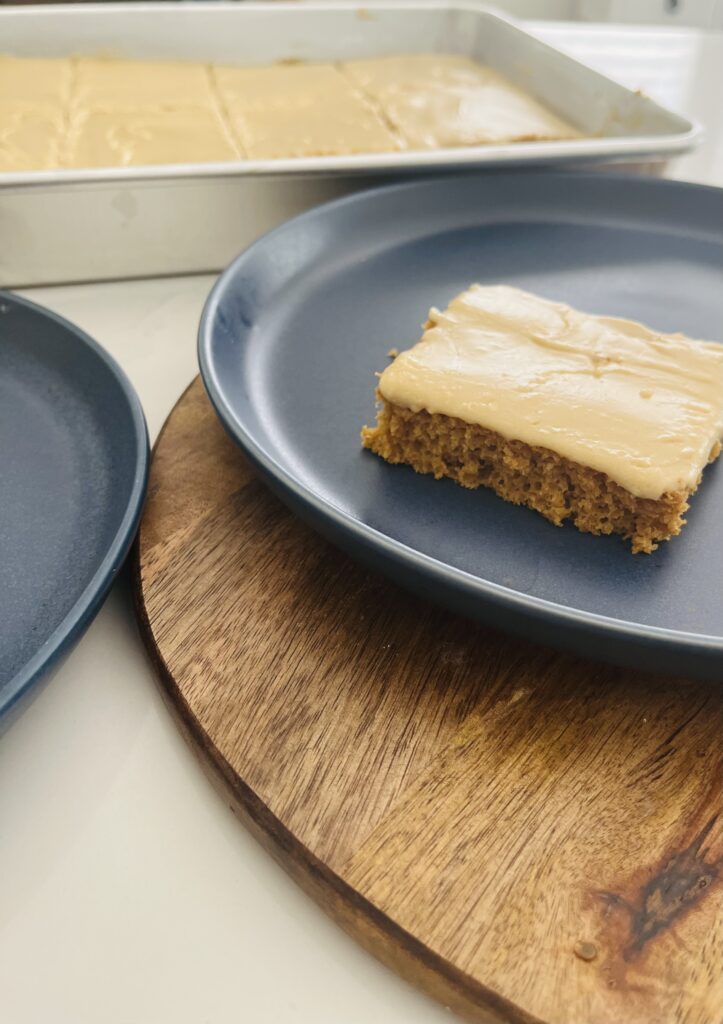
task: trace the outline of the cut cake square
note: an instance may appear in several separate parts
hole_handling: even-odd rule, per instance
[[[378,396],[382,403],[376,427],[362,429],[362,445],[392,463],[406,463],[419,472],[452,479],[466,487],[488,486],[505,500],[535,509],[558,526],[569,519],[583,533],[620,534],[632,542],[632,552],[649,552],[681,530],[690,495],[697,489],[705,465],[719,456],[723,431],[723,345],[660,333],[631,320],[586,314],[511,287],[474,285],[454,298],[444,313],[432,308],[420,342],[396,358],[379,377]]]
[[[344,73],[378,105],[388,123],[412,149],[428,149],[530,141],[572,139],[580,137],[577,130],[492,68],[458,55],[440,54],[410,54],[345,62],[341,65]]]
[[[248,156],[253,159],[324,156],[393,151],[399,147],[396,139],[367,98],[347,80],[333,64],[292,64],[248,68],[216,67],[213,72],[220,96],[235,131],[238,135]]]

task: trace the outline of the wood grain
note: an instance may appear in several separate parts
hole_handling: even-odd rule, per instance
[[[340,923],[381,959],[470,1020],[558,1024],[720,1024],[723,1020],[723,689],[713,685],[647,676],[581,660],[495,633],[434,608],[362,569],[299,523],[263,486],[219,427],[198,381],[175,408],[155,449],[148,502],[136,550],[137,602],[142,629],[170,705],[190,742],[235,811],[289,871]]]

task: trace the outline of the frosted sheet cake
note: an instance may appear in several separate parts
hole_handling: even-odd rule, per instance
[[[230,67],[188,62],[139,61],[95,58],[41,59],[0,56],[0,171],[13,171],[174,163],[341,156],[575,137],[578,132],[492,70],[459,55],[417,54],[350,62],[294,63],[247,67]]]
[[[505,500],[533,508],[558,526],[569,520],[583,533],[620,534],[631,541],[632,552],[649,552],[681,531],[690,496],[700,483],[705,465],[719,456],[723,431],[723,345],[656,331],[627,319],[589,315],[511,287],[474,285],[454,298],[443,313],[433,307],[419,343],[393,360],[380,376],[377,393],[382,405],[376,426],[362,429],[363,445],[391,463],[405,463],[419,472],[452,479],[468,488],[489,487]]]

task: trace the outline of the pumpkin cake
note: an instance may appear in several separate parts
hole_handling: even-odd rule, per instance
[[[681,531],[690,496],[699,485],[705,465],[719,456],[723,431],[723,345],[659,332],[627,319],[591,315],[511,287],[474,285],[454,298],[444,312],[432,308],[420,342],[396,358],[380,376],[377,395],[382,404],[376,426],[362,429],[363,445],[389,462],[407,464],[421,473],[450,478],[467,488],[489,487],[505,500],[534,509],[558,526],[568,520],[584,533],[621,535],[631,541],[632,552],[649,552]]]

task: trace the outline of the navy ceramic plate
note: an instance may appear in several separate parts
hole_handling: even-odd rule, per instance
[[[56,315],[12,294],[0,292],[0,580],[0,717],[5,725],[26,701],[38,680],[62,657],[92,619],[123,562],[136,531],[145,490],[148,461],[148,441],[141,405],[125,375],[102,348],[76,327]]]
[[[462,612],[549,643],[640,667],[723,679],[723,465],[709,467],[682,534],[650,556],[632,556],[622,539],[582,535],[572,527],[556,528],[534,512],[506,504],[489,491],[472,491],[389,465],[360,448],[359,427],[374,420],[374,373],[388,365],[387,350],[414,344],[430,305],[443,307],[453,295],[473,282],[507,282],[588,311],[640,319],[663,331],[682,331],[694,337],[723,340],[723,191],[662,180],[607,174],[506,172],[493,175],[414,182],[352,196],[308,212],[267,235],[239,257],[221,277],[208,300],[200,331],[200,362],[206,386],[222,421],[278,493],[321,532],[401,583]]]

